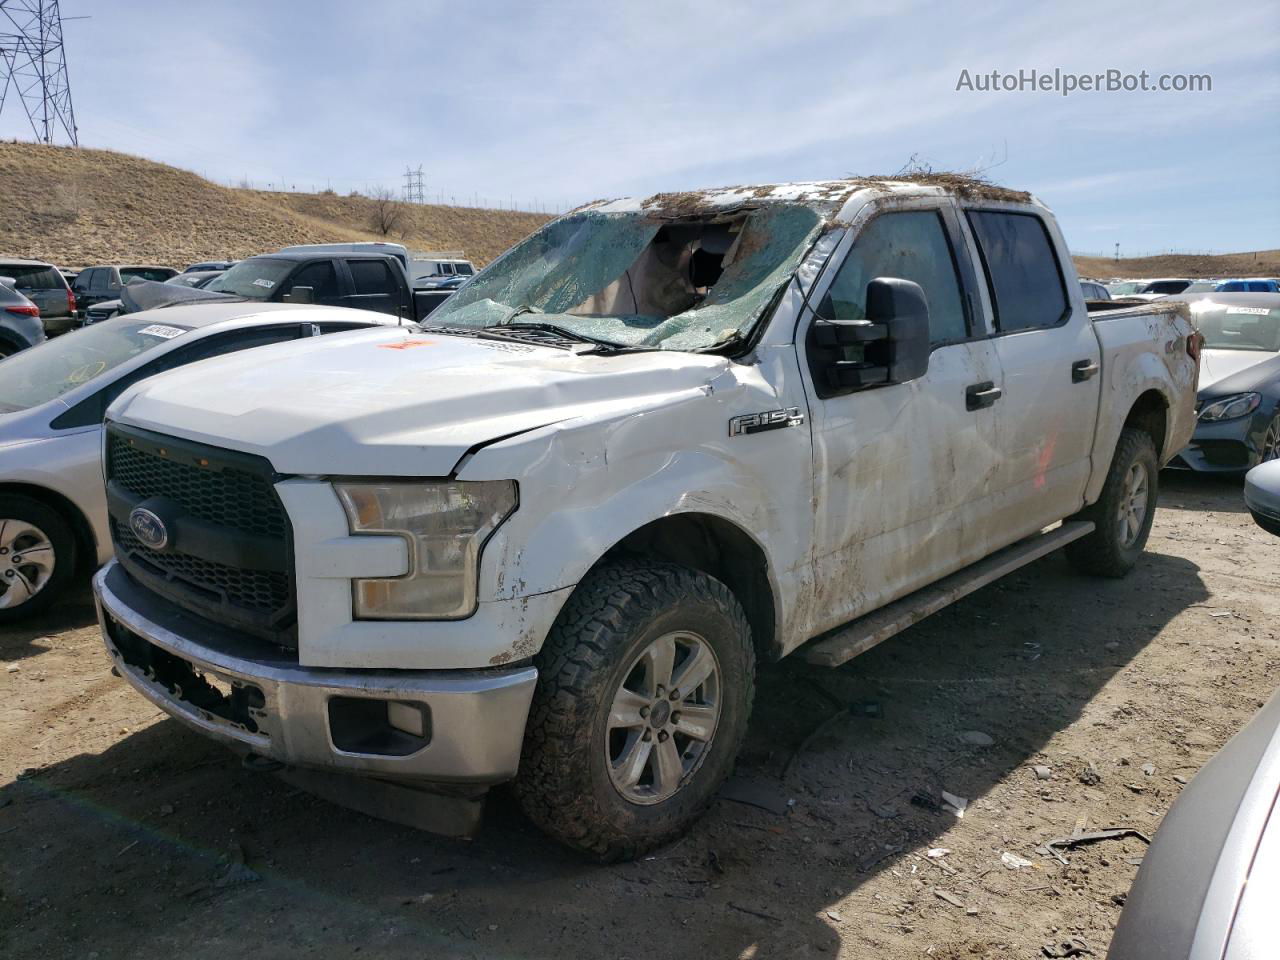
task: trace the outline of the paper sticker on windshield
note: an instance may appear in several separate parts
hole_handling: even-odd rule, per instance
[[[252,281],[253,285],[269,289],[275,286],[275,281],[259,278]]]
[[[1250,315],[1267,316],[1270,312],[1269,308],[1261,307],[1229,306],[1226,311],[1227,314],[1239,314]]]
[[[172,339],[181,336],[187,331],[182,328],[158,324],[151,324],[137,331],[141,335],[146,335],[159,337],[165,339]]]

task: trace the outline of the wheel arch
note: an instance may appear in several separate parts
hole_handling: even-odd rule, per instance
[[[77,558],[77,566],[97,566],[93,559],[97,557],[97,541],[87,517],[69,498],[49,488],[34,484],[17,482],[0,482],[0,498],[7,495],[23,496],[41,503],[56,511],[68,519],[80,554]]]
[[[1150,435],[1155,446],[1158,462],[1164,463],[1168,437],[1169,421],[1169,402],[1162,392],[1153,388],[1145,391],[1136,399],[1123,423],[1122,429],[1131,428],[1142,430]]]
[[[778,601],[770,573],[767,553],[755,538],[739,524],[714,514],[695,512],[681,512],[653,519],[623,536],[592,565],[591,570],[619,558],[645,558],[677,563],[716,578],[726,585],[742,605],[752,632],[753,644],[759,657],[773,660],[779,656]]]

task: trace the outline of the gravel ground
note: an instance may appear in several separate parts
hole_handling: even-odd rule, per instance
[[[1280,550],[1244,513],[1238,482],[1167,476],[1147,558],[1124,582],[1081,579],[1053,555],[957,604],[837,671],[785,661],[762,671],[752,730],[735,785],[781,813],[723,798],[685,839],[639,862],[609,867],[589,865],[538,835],[502,793],[491,801],[483,834],[472,842],[444,840],[345,811],[241,766],[233,757],[167,719],[109,673],[86,592],[38,623],[0,633],[0,954],[7,957],[192,958],[324,956],[590,958],[724,957],[1033,958],[1050,942],[1080,936],[1101,957],[1144,849],[1141,839],[1110,841],[1067,853],[1068,866],[1039,854],[1036,847],[1077,827],[1129,826],[1150,836],[1188,778],[1260,707],[1280,680]],[[969,801],[962,818],[936,804],[943,790]],[[1001,862],[1005,852],[1030,862],[1014,870]]]

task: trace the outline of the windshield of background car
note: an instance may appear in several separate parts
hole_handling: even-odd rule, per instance
[[[1157,281],[1149,283],[1143,288],[1142,293],[1151,294],[1171,295],[1182,292],[1190,285],[1188,281],[1182,281],[1174,280],[1172,281]]]
[[[1280,352],[1280,308],[1253,306],[1226,305],[1209,300],[1201,300],[1190,304],[1193,320],[1204,338],[1206,348],[1271,352]]]
[[[265,258],[253,258],[236,264],[207,285],[204,289],[260,300],[265,300],[271,297],[277,286],[286,278],[297,262],[292,260]]]
[[[132,268],[122,267],[120,273],[122,283],[128,283],[133,280],[139,279],[157,282],[163,282],[175,275],[175,271],[169,269],[137,267]]]
[[[162,346],[190,331],[190,327],[121,318],[86,327],[20,352],[0,362],[0,413],[16,412],[42,404],[107,373],[137,356]]]
[[[481,271],[431,315],[426,325],[482,328],[511,323],[547,323],[588,338],[622,345],[677,350],[694,350],[720,344],[750,330],[801,261],[824,225],[817,211],[800,204],[771,203],[748,210],[726,210],[676,219],[660,219],[642,212],[610,213],[588,210],[567,215],[543,227]]]

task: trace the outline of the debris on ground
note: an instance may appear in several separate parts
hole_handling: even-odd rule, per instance
[[[965,909],[966,905],[960,898],[944,890],[934,888],[933,892],[936,897],[958,908]]]
[[[946,808],[958,818],[963,818],[966,809],[969,801],[965,798],[952,794],[947,791],[943,790],[941,796]]]
[[[1035,765],[1031,768],[1037,780],[1045,781],[1051,779],[1052,775],[1052,771],[1050,767],[1043,765]]]
[[[237,845],[230,856],[223,872],[216,877],[212,886],[217,889],[224,889],[259,882],[262,878],[257,872],[248,867],[246,855],[243,846]]]
[[[1154,776],[1156,772],[1156,768],[1153,763],[1147,762],[1140,768],[1145,776]]]
[[[1077,937],[1070,940],[1047,944],[1041,948],[1044,956],[1050,958],[1069,958],[1090,955],[1094,955],[1093,951],[1083,939]]]
[[[951,851],[949,848],[930,848],[926,854],[928,858],[939,859],[948,855]]]
[[[963,732],[959,734],[959,739],[963,742],[969,745],[979,747],[989,747],[995,744],[994,738],[988,734],[980,731],[972,730]]]
[[[1111,829],[1077,834],[1048,841],[1036,850],[1042,854],[1056,858],[1065,865],[1070,862],[1058,851],[1106,840],[1134,836],[1149,845],[1151,841],[1145,834],[1133,828],[1115,828]]]
[[[786,815],[794,802],[773,785],[763,781],[739,776],[735,776],[726,781],[718,793],[721,798],[762,809],[779,816]]]
[[[1017,870],[1033,866],[1032,861],[1007,851],[1002,853],[1000,859],[1004,866],[1011,870]]]
[[[1102,776],[1096,765],[1090,760],[1078,776],[1079,781],[1084,784],[1090,786],[1098,785],[1102,780]]]

